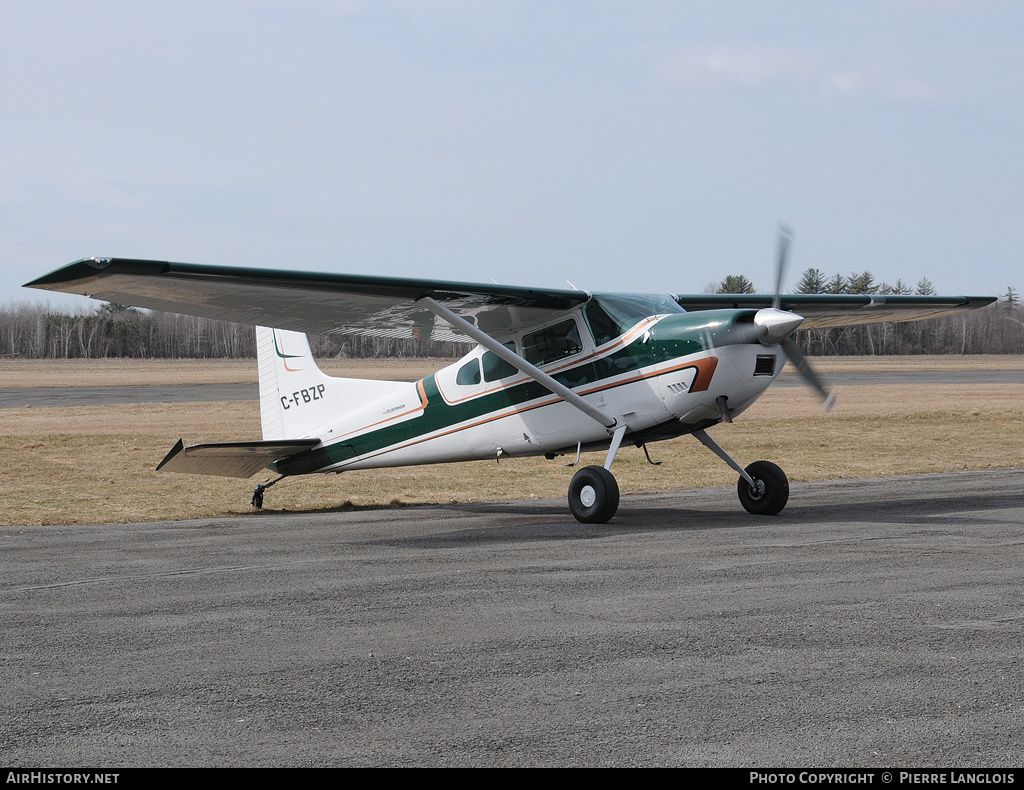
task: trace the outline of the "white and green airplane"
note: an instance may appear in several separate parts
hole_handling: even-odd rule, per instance
[[[790,337],[796,329],[924,319],[985,306],[996,297],[840,295],[781,295],[687,295],[583,292],[412,279],[227,267],[117,258],[80,259],[26,285],[31,287],[84,295],[115,303],[256,325],[263,441],[186,445],[179,441],[157,468],[168,471],[248,478],[267,468],[279,476],[254,488],[253,506],[262,507],[264,490],[286,476],[519,456],[580,456],[581,451],[608,450],[603,466],[586,466],[573,475],[568,493],[570,511],[581,522],[604,523],[616,514],[620,491],[610,469],[623,441],[645,448],[648,443],[691,434],[738,472],[740,504],[752,514],[778,514],[790,496],[787,475],[773,463],[759,460],[744,468],[709,436],[706,429],[740,415],[766,390],[790,359],[829,405],[831,396]],[[310,332],[477,342],[476,348],[456,363],[413,383],[328,377],[317,368],[304,333]],[[787,241],[782,239],[777,277],[780,282]]]

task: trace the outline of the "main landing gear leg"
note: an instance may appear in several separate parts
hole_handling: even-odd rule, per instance
[[[764,515],[775,515],[782,511],[788,502],[789,492],[789,482],[783,470],[775,464],[767,461],[757,461],[744,468],[734,459],[703,430],[692,432],[698,440],[740,474],[737,488],[740,501],[745,510],[753,514]]]
[[[582,523],[605,523],[613,517],[619,504],[619,490],[616,480],[609,470],[619,448],[627,425],[620,425],[615,429],[604,466],[587,466],[576,473],[572,479],[568,493],[569,507],[574,517]]]
[[[251,503],[254,508],[262,510],[264,498],[264,491],[285,477],[285,475],[280,475],[279,477],[265,484],[259,484],[254,487]]]

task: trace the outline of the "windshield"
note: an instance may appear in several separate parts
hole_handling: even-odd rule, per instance
[[[665,314],[677,314],[685,312],[670,295],[662,294],[595,294],[585,307],[584,312],[595,340],[595,344],[599,346],[623,334],[640,321],[652,315]]]

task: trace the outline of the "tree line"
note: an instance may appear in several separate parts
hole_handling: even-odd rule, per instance
[[[144,310],[104,302],[93,311],[64,312],[42,305],[19,304],[0,308],[0,357],[47,358],[256,358],[255,332],[253,326],[207,318]],[[321,358],[431,357],[458,357],[471,345],[450,342],[323,334],[312,334],[308,337],[314,355]]]
[[[16,304],[0,308],[0,357],[68,359],[73,358],[254,358],[256,354],[254,331],[251,326],[206,318],[143,310],[104,302],[94,310],[62,311],[44,305]],[[812,329],[798,332],[795,338],[806,354],[817,355],[863,355],[1024,353],[1024,306],[1012,286],[996,305],[970,312],[924,321],[896,324],[887,323],[828,329]],[[466,352],[471,344],[317,333],[309,338],[313,353],[320,358],[456,357]],[[911,289],[897,280],[896,285],[876,284],[870,273],[827,277],[817,269],[808,269],[799,282],[796,293],[912,293]],[[754,293],[754,287],[744,275],[731,275],[706,290],[722,293]],[[930,282],[922,278],[913,292],[924,295],[935,294]]]

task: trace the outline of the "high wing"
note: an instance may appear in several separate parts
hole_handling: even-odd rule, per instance
[[[779,308],[792,312],[804,317],[799,329],[846,326],[884,322],[901,322],[928,319],[979,308],[996,301],[996,297],[888,295],[870,294],[851,295],[847,294],[781,294]],[[770,294],[703,294],[677,296],[676,301],[687,311],[730,308],[757,309],[772,307],[774,297]]]
[[[78,294],[114,303],[308,333],[335,333],[431,340],[468,341],[466,335],[416,302],[429,296],[451,308],[489,334],[502,335],[588,300],[588,293],[569,290],[545,290],[508,286],[471,284],[441,281],[229,267],[118,258],[82,259],[25,285],[29,287]]]
[[[427,298],[438,301],[490,336],[504,336],[589,300],[589,292],[428,280],[231,267],[118,258],[91,258],[77,261],[31,282],[26,287],[78,294],[114,303],[310,333],[334,333],[419,339],[467,341],[467,335],[418,301]],[[995,297],[813,294],[780,296],[780,307],[805,317],[801,329],[932,318],[981,307],[995,301]],[[731,308],[772,308],[772,294],[701,294],[672,296],[685,311]]]

